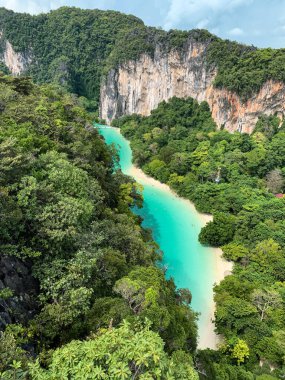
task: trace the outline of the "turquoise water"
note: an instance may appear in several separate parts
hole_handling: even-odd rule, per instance
[[[198,241],[198,235],[203,224],[200,216],[189,202],[175,196],[171,192],[149,184],[144,179],[136,178],[136,180],[144,185],[144,205],[142,209],[136,212],[144,218],[143,226],[147,227],[152,229],[154,238],[163,252],[163,264],[167,266],[167,277],[173,277],[177,287],[181,287],[190,289],[192,293],[192,306],[194,310],[201,313],[198,324],[200,335],[203,335],[203,330],[206,330],[209,325],[213,308],[213,298],[212,287],[215,280],[215,255],[212,249],[202,246]],[[117,129],[108,127],[106,128],[100,128],[100,132],[104,137],[107,144],[114,143],[119,150],[121,170],[128,175],[132,167],[132,154],[129,143],[120,133]]]

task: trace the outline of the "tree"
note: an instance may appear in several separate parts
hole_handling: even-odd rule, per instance
[[[245,247],[243,245],[232,242],[222,247],[223,252],[223,256],[228,260],[234,261],[238,261],[249,256],[249,250]]]
[[[23,369],[27,367],[28,358],[24,350],[17,345],[17,341],[15,337],[9,330],[4,332],[0,332],[0,359],[1,357],[0,366],[0,376],[1,373],[10,369],[14,362],[20,362]]]
[[[170,164],[170,170],[178,174],[178,175],[182,175],[186,174],[189,170],[190,169],[191,161],[189,154],[185,153],[174,153],[171,159]]]
[[[190,290],[185,288],[182,288],[177,291],[177,293],[178,297],[181,302],[187,304],[185,305],[189,305],[191,303],[192,299],[192,295]]]
[[[162,272],[158,269],[151,267],[147,268],[138,268],[130,272],[127,277],[124,277],[117,281],[114,287],[114,291],[123,297],[132,311],[136,315],[141,315],[152,321],[155,328],[166,329],[170,322],[170,315],[167,307],[166,300],[168,289],[166,280],[165,280]]]
[[[278,193],[282,192],[284,187],[284,179],[281,170],[277,168],[277,169],[272,170],[267,174],[265,178],[266,182],[266,185],[269,191],[275,194]]]
[[[193,165],[200,166],[203,162],[207,160],[210,146],[210,142],[208,141],[201,141],[195,151],[190,156],[192,166]]]
[[[203,244],[208,244],[214,246],[220,246],[229,243],[232,239],[234,235],[235,229],[235,219],[232,215],[221,213],[215,213],[214,220],[210,222],[204,227],[202,229],[199,235],[199,241]]]
[[[16,138],[10,137],[8,136],[4,141],[0,141],[0,184],[3,185],[4,183],[9,184],[16,182],[24,171],[28,169],[33,159],[33,157],[28,153],[24,153],[22,149],[18,146]]]
[[[249,258],[250,256],[250,259],[256,262],[261,266],[263,267],[267,267],[269,262],[271,264],[276,263],[282,260],[283,254],[280,245],[272,239],[270,239],[266,240],[260,241],[250,253]]]
[[[263,133],[266,137],[270,139],[271,138],[278,132],[278,129],[280,125],[280,120],[277,116],[273,115],[267,116],[268,115],[263,115],[261,116],[260,116],[254,130],[254,134],[259,133]]]
[[[89,331],[94,332],[102,328],[106,328],[110,326],[116,327],[125,319],[131,315],[130,310],[124,299],[118,298],[105,297],[96,299],[92,305],[86,317],[86,321]]]
[[[145,170],[147,174],[149,174],[153,176],[159,180],[165,183],[168,179],[170,175],[170,174],[169,170],[164,162],[160,160],[156,159],[153,159],[149,164],[145,166]]]
[[[230,348],[231,353],[231,357],[235,360],[236,360],[238,365],[245,362],[245,361],[249,356],[249,348],[247,344],[244,340],[240,339],[237,339],[237,341],[231,349]]]
[[[277,341],[275,336],[264,336],[256,345],[256,346],[255,350],[258,356],[264,361],[271,365],[278,366],[282,366],[284,363],[284,353],[285,355],[284,346],[282,349],[282,345],[278,340]]]
[[[215,298],[217,302],[219,299],[219,305],[223,298],[224,300],[230,296],[239,298],[243,301],[250,301],[251,294],[255,287],[253,283],[245,279],[242,282],[236,274],[232,274],[225,277],[219,284],[214,286]]]
[[[145,327],[137,327],[133,328],[125,321],[120,328],[110,328],[106,330],[101,330],[97,335],[93,335],[89,341],[73,341],[67,345],[58,349],[52,354],[51,361],[47,369],[43,369],[38,361],[34,364],[30,364],[30,372],[32,379],[51,379],[60,380],[66,378],[82,378],[87,376],[91,379],[111,379],[116,380],[131,379],[149,379],[153,378],[174,380],[181,379],[198,380],[198,376],[192,366],[192,361],[190,356],[181,352],[174,353],[170,358],[163,350],[164,343],[157,333],[151,332],[147,323]]]
[[[278,308],[282,303],[282,299],[279,293],[273,290],[267,289],[261,290],[263,289],[258,289],[253,292],[252,299],[253,304],[255,305],[258,310],[260,314],[260,319],[263,320],[267,315],[267,311],[271,308]]]
[[[180,289],[176,292],[173,281],[165,279],[163,272],[157,268],[151,267],[144,268],[142,267],[137,267],[126,276],[117,281],[114,287],[114,291],[119,294],[127,303],[133,315],[136,315],[141,321],[146,318],[152,322],[152,329],[159,332],[164,340],[169,350],[186,349],[193,351],[196,346],[196,332],[197,328],[196,321],[197,315],[188,307],[191,300],[191,295],[189,291]]]
[[[143,186],[135,182],[133,183],[129,182],[131,183],[125,183],[120,186],[120,190],[118,200],[118,210],[121,212],[127,213],[131,213],[130,208],[134,206],[137,206],[138,208],[142,207],[143,200],[142,196]]]
[[[256,309],[250,302],[234,296],[226,296],[223,293],[215,295],[215,299],[217,303],[217,309],[215,313],[215,321],[218,333],[224,334],[228,337],[231,337],[233,333],[240,334],[244,332],[248,327],[252,326],[253,321],[256,320],[258,314]]]

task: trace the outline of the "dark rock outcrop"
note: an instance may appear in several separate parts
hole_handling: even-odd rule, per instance
[[[39,289],[38,283],[33,277],[31,273],[31,265],[20,260],[14,257],[0,255],[0,291],[8,287],[13,293],[12,297],[5,299],[0,298],[0,331],[4,329],[7,324],[14,323],[25,323],[37,312],[37,304],[36,300]]]

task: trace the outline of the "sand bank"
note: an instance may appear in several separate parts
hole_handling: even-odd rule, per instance
[[[167,192],[185,202],[185,207],[189,208],[189,211],[193,213],[193,210],[198,216],[202,225],[205,225],[213,219],[212,215],[208,214],[200,213],[196,210],[194,204],[189,200],[178,196],[170,187],[147,175],[140,169],[134,166],[130,167],[126,173],[136,179],[135,180],[143,185],[147,185],[155,187]],[[214,328],[215,327],[213,322],[215,309],[215,304],[213,298],[212,299],[211,306],[207,312],[207,322],[202,331],[199,331],[199,338],[198,347],[201,349],[210,348],[215,349],[220,341],[220,337],[215,333]],[[231,273],[233,264],[222,257],[222,250],[219,248],[210,247],[211,252],[214,256],[215,260],[214,261],[215,269],[214,273],[215,283],[218,284],[227,275]]]
[[[123,172],[135,178],[135,180],[143,185],[150,186],[163,191],[178,199],[185,204],[185,209],[189,209],[189,214],[195,214],[200,221],[200,226],[202,227],[212,220],[212,215],[208,214],[200,213],[196,210],[194,204],[187,199],[180,197],[167,185],[162,183],[147,175],[140,169],[131,164],[128,168]],[[203,323],[199,327],[199,338],[198,347],[202,349],[207,348],[216,348],[220,340],[219,336],[215,334],[213,320],[214,319],[215,305],[213,298],[213,292],[209,296],[210,303],[209,301],[203,310]],[[209,251],[212,256],[211,259],[214,258],[212,261],[214,267],[213,285],[218,283],[227,275],[231,273],[232,269],[232,263],[227,261],[222,258],[222,250],[219,248],[208,247]],[[120,135],[121,133],[119,129],[110,127]]]

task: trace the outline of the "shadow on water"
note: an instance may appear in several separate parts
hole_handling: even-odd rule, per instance
[[[157,264],[166,271],[166,277],[175,279],[175,283],[178,288],[187,288],[192,292],[193,298],[191,304],[194,310],[201,313],[198,324],[200,335],[208,338],[208,334],[213,332],[213,327],[209,326],[211,319],[213,308],[213,291],[212,289],[215,277],[215,259],[213,254],[208,248],[201,245],[198,240],[198,235],[203,224],[196,211],[193,207],[189,207],[181,198],[176,197],[171,193],[153,185],[142,181],[144,188],[143,194],[144,198],[143,208],[139,209],[137,207],[133,208],[134,213],[143,218],[143,227],[151,230],[154,239],[163,253],[162,262]],[[121,171],[128,173],[132,167],[132,154],[129,143],[118,131],[112,128],[105,128],[99,132],[105,137],[106,144],[113,144],[119,149]]]
[[[136,215],[138,215],[143,218],[143,221],[142,226],[145,228],[151,229],[152,230],[152,234],[155,241],[160,241],[161,237],[160,229],[160,225],[157,219],[153,213],[153,212],[146,201],[144,203],[142,208],[135,207],[132,209]]]

